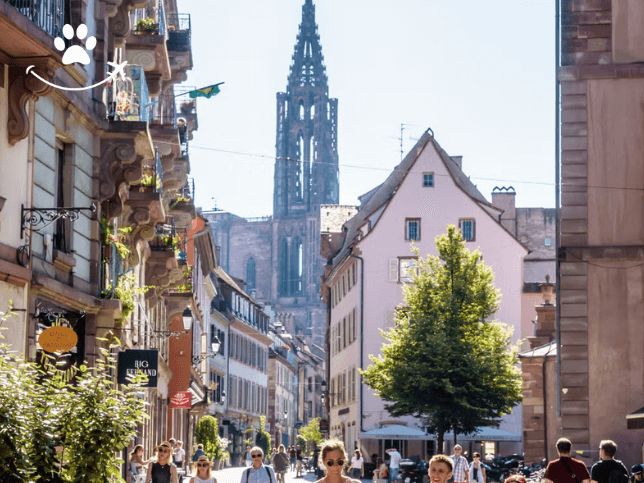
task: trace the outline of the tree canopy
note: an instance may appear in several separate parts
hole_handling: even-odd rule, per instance
[[[301,436],[305,441],[309,442],[313,442],[315,446],[319,445],[323,442],[323,438],[320,429],[320,418],[318,417],[311,420],[307,425],[302,427],[299,431],[298,436]],[[304,449],[307,446],[303,446]]]
[[[207,415],[200,418],[197,424],[195,432],[195,439],[198,444],[202,444],[205,454],[211,459],[219,460],[223,458],[223,450],[226,448],[221,448],[220,444],[218,423],[216,418]]]
[[[392,403],[385,406],[392,416],[411,415],[423,419],[429,431],[438,435],[438,448],[442,450],[444,433],[452,429],[455,434],[473,433],[480,426],[498,426],[499,419],[521,401],[521,380],[518,366],[517,347],[510,346],[511,328],[489,318],[498,310],[500,294],[493,284],[493,271],[482,262],[480,252],[467,249],[460,233],[453,225],[448,225],[446,234],[436,238],[438,256],[421,257],[417,248],[411,246],[418,258],[418,272],[412,275],[412,283],[403,286],[404,303],[397,309],[395,326],[383,334],[386,342],[382,345],[382,356],[369,355],[373,363],[362,374],[366,383],[384,400]]]

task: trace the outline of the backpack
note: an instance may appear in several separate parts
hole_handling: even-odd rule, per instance
[[[272,483],[273,483],[273,479],[272,479],[270,471],[268,467],[265,467],[267,473],[269,478],[269,482]],[[246,470],[246,483],[249,483],[249,476],[251,471],[251,467]]]
[[[629,483],[629,479],[628,474],[624,472],[623,468],[615,468],[610,471],[607,483]]]

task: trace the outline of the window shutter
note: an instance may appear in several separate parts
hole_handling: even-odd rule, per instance
[[[398,259],[389,259],[389,281],[398,282]]]

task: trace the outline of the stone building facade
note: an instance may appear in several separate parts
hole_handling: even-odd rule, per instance
[[[561,65],[558,70],[561,92],[561,239],[559,251],[560,275],[560,384],[558,388],[562,435],[568,437],[577,448],[596,448],[601,439],[613,439],[618,445],[618,456],[627,466],[641,462],[644,427],[639,410],[644,399],[644,333],[641,329],[644,306],[644,148],[642,141],[644,89],[644,5],[630,0],[562,0],[561,5]]]
[[[272,217],[245,219],[223,210],[203,213],[211,222],[217,243],[221,248],[221,265],[230,274],[245,281],[245,290],[258,301],[272,306],[275,314],[291,314],[297,331],[311,336],[314,343],[322,346],[324,338],[324,307],[320,300],[319,283],[324,261],[320,256],[320,204],[338,204],[339,192],[337,139],[337,99],[329,98],[327,79],[315,17],[315,9],[312,0],[306,0],[302,10],[302,17],[286,92],[277,94],[276,156],[274,174],[274,200]]]

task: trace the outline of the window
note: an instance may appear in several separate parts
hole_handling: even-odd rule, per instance
[[[423,187],[434,187],[434,173],[423,173]]]
[[[545,246],[550,246],[552,245],[552,241],[551,238],[547,237],[545,239]]]
[[[459,222],[459,229],[461,230],[462,236],[465,241],[475,241],[475,219],[460,219]]]
[[[405,240],[409,240],[412,241],[416,240],[420,240],[420,219],[416,218],[413,219],[409,218],[405,220]]]
[[[72,202],[72,189],[73,189],[71,160],[72,152],[72,145],[66,144],[58,144],[56,152],[57,158],[57,172],[56,170],[57,181],[55,199],[57,207],[75,206]],[[62,252],[71,253],[71,233],[72,235],[71,222],[65,218],[60,218],[55,222],[53,232],[53,248]]]
[[[246,281],[247,282],[246,289],[247,293],[249,293],[256,288],[256,261],[252,257],[247,260]]]
[[[418,261],[414,258],[403,258],[399,260],[400,272],[400,276],[399,281],[405,283],[411,283],[413,280],[413,275],[418,275]]]

